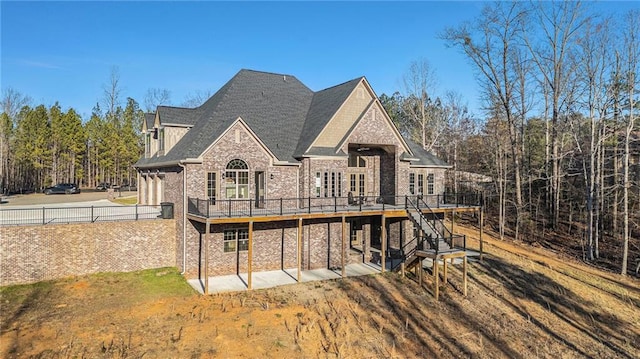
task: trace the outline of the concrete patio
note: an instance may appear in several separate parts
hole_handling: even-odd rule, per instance
[[[252,289],[262,289],[297,283],[297,269],[290,269],[259,272],[254,272],[252,276]],[[247,291],[248,273],[242,273],[238,275],[230,275],[209,277],[209,294],[242,291]],[[321,269],[305,270],[301,271],[301,282],[306,282],[336,279],[341,278],[341,270]],[[345,273],[347,277],[359,276],[380,273],[380,267],[374,264],[358,263],[345,266]],[[204,293],[204,281],[201,279],[191,279],[187,281],[195,290],[202,294]]]

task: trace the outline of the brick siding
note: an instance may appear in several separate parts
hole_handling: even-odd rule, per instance
[[[0,227],[0,286],[58,279],[63,277],[101,272],[123,272],[171,266],[175,266],[175,222],[171,220],[152,220],[74,224],[54,224],[43,226],[8,226]]]

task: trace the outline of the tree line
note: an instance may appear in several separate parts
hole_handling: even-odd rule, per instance
[[[485,5],[480,15],[468,22],[444,30],[439,36],[447,45],[463,53],[475,71],[477,82],[481,86],[484,116],[480,119],[470,113],[459,96],[450,91],[437,96],[436,74],[426,60],[413,63],[404,76],[404,91],[381,96],[381,101],[400,129],[425,148],[445,159],[457,169],[457,176],[451,176],[448,185],[451,190],[460,190],[470,182],[459,180],[462,171],[487,175],[492,180],[484,191],[488,196],[487,207],[492,212],[498,235],[545,243],[557,232],[577,238],[584,260],[596,262],[615,259],[622,274],[628,273],[629,251],[633,252],[632,261],[640,257],[640,131],[637,119],[639,112],[640,12],[633,10],[616,19],[596,12],[580,2],[497,2]],[[611,249],[603,255],[602,246]]]
[[[111,69],[108,81],[102,88],[102,97],[93,108],[89,119],[83,119],[74,108],[65,109],[57,102],[51,106],[41,104],[35,105],[30,97],[12,88],[4,88],[1,99],[0,128],[0,193],[38,192],[57,183],[75,183],[83,187],[93,187],[102,182],[119,185],[136,184],[136,173],[132,166],[143,154],[144,144],[141,132],[145,112],[155,112],[157,105],[171,105],[171,93],[168,89],[154,88],[148,89],[144,98],[144,109],[131,97],[127,97],[123,106],[121,102],[122,90],[118,68]],[[197,107],[213,94],[210,90],[190,92],[180,106],[186,107]]]
[[[105,90],[105,111],[97,103],[92,111],[91,117],[85,122],[73,107],[64,111],[58,102],[49,107],[42,104],[32,105],[33,100],[10,87],[3,92],[2,109],[0,116],[0,187],[4,193],[37,192],[48,186],[58,183],[75,183],[84,187],[93,187],[102,182],[117,184],[136,184],[136,174],[132,166],[141,156],[143,148],[140,132],[144,115],[137,102],[131,98],[127,98],[123,108],[119,103],[119,91],[117,75],[112,75],[112,82]]]

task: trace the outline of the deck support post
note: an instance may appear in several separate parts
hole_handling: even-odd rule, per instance
[[[456,214],[455,210],[453,210],[451,216],[451,234],[455,233],[454,232],[455,218],[455,212]]]
[[[483,259],[483,244],[484,246],[483,237],[484,217],[484,213],[482,205],[480,208],[479,225],[479,241],[480,261],[484,260]]]
[[[248,290],[252,290],[252,270],[253,238],[253,221],[249,221],[248,237],[249,235],[248,242],[248,279],[247,284]]]
[[[205,295],[209,295],[209,280],[208,276],[209,270],[209,250],[208,239],[210,230],[209,228],[210,224],[206,220],[205,222],[205,233],[203,241],[205,248],[205,263],[204,280],[204,284],[205,288],[204,289]]]
[[[448,282],[447,274],[448,272],[448,263],[447,265],[448,260],[447,258],[443,258],[443,283],[446,285]],[[452,259],[451,259],[452,261],[454,260]]]
[[[466,254],[463,258],[463,294],[466,298],[467,294],[467,258]]]
[[[415,274],[418,278],[418,282],[420,287],[422,287],[422,260],[424,259],[420,258],[418,261],[417,265],[415,267]]]
[[[301,276],[302,254],[302,218],[298,218],[297,239],[297,282],[301,282]]]
[[[400,265],[400,269],[401,277],[405,278],[405,265],[404,260],[403,260]]]
[[[345,217],[343,214],[341,225],[342,225],[341,240],[341,277],[344,278],[346,277],[346,267],[345,269],[346,263],[345,257],[346,255],[346,240],[345,242],[346,232],[345,234],[346,222]]]
[[[386,268],[386,246],[387,242],[386,227],[386,217],[383,213],[382,217],[381,242],[381,272],[384,273]]]
[[[438,274],[439,268],[438,261],[438,257],[436,256],[433,260],[433,264],[434,284],[434,295],[437,302],[439,299],[439,272]]]

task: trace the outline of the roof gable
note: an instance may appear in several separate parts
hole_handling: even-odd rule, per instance
[[[314,93],[305,121],[301,136],[294,155],[300,157],[307,152],[321,132],[327,125],[327,124],[344,103],[355,88],[361,82],[361,77]]]
[[[353,126],[354,122],[362,115],[375,97],[375,95],[363,77],[357,80],[357,82],[349,94],[337,110],[328,120],[320,132],[309,147],[336,147],[340,141]]]
[[[229,125],[203,152],[203,154],[209,152],[223,138],[228,135],[231,130],[237,125],[242,127],[250,136],[253,141],[264,150],[264,152],[272,158],[272,160],[277,160],[277,157],[275,155],[266,145],[260,138],[248,125],[241,117],[239,117]]]
[[[150,130],[154,127],[155,117],[156,117],[155,113],[145,113],[144,116],[145,116],[142,128],[142,132],[144,133]]]
[[[407,153],[412,154],[411,148],[404,139],[378,99],[374,98],[370,103],[366,110],[356,120],[351,127],[345,134],[336,147],[336,153],[341,150],[348,151],[346,145],[350,142],[370,144],[374,144],[395,145],[400,147]],[[378,131],[384,127],[383,133]],[[367,128],[375,129],[373,131],[367,130]],[[392,136],[387,135],[391,132]],[[358,130],[362,128],[366,130]]]

